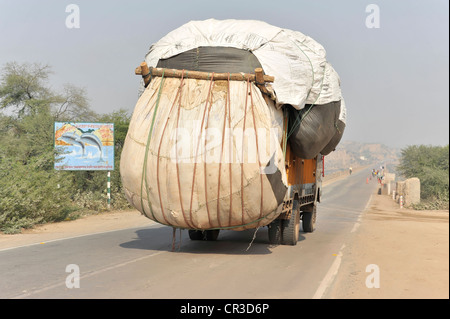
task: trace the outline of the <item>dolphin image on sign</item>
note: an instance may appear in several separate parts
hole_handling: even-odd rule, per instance
[[[85,143],[80,140],[80,136],[74,133],[76,132],[71,133],[67,133],[69,132],[63,134],[57,139],[62,141],[75,146],[81,147],[82,151],[82,155],[84,158],[85,154]]]
[[[103,162],[103,154],[102,143],[100,139],[95,135],[90,133],[85,133],[80,136],[81,143],[82,142],[86,144],[90,144],[95,146],[99,149],[100,153],[100,162]]]

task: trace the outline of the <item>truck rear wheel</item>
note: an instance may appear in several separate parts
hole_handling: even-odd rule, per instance
[[[190,230],[188,231],[189,237],[192,240],[199,240],[214,241],[218,238],[220,231],[219,229],[215,229],[213,230],[204,230],[206,231],[198,230]]]
[[[206,230],[204,233],[204,239],[208,241],[216,241],[219,235],[220,231],[219,229],[215,229],[213,230]]]
[[[309,212],[302,212],[302,227],[304,232],[312,232],[315,230],[316,214],[316,207],[314,204],[313,210]]]
[[[279,245],[281,242],[281,224],[282,220],[278,219],[276,219],[272,221],[268,226],[269,243],[273,245]]]
[[[199,230],[189,230],[188,232],[190,240],[202,240],[204,235],[203,236],[203,231]]]
[[[291,214],[290,219],[282,221],[282,245],[296,245],[298,241],[299,237],[300,225],[300,213],[297,202],[294,203]]]

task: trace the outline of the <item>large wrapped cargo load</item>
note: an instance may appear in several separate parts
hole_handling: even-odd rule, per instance
[[[121,158],[121,172],[125,192],[131,203],[148,217],[160,223],[176,227],[194,229],[211,229],[218,228],[239,230],[267,225],[277,217],[277,209],[282,202],[287,188],[283,155],[280,145],[281,132],[273,130],[282,127],[282,112],[274,107],[270,100],[264,99],[259,89],[252,83],[244,81],[215,81],[158,77],[153,80],[139,99],[134,110]],[[269,174],[264,174],[265,168]]]
[[[298,32],[275,27],[261,21],[211,19],[204,21],[192,21],[173,31],[151,46],[144,60],[148,66],[159,71],[147,73],[151,78],[148,86],[141,82],[140,96],[133,113],[121,158],[121,175],[126,195],[131,204],[152,220],[175,227],[201,230],[214,229],[227,229],[240,230],[268,225],[278,216],[288,187],[282,141],[288,131],[291,150],[299,157],[310,158],[333,150],[341,138],[345,121],[345,106],[342,102],[338,75],[326,60],[324,48],[312,39]],[[259,83],[254,78],[251,82],[246,73],[253,73],[256,67],[263,69],[264,73],[275,77],[273,83]],[[217,73],[234,73],[238,77],[217,79],[213,76]],[[207,72],[207,78],[191,78],[195,71]],[[181,77],[168,76],[172,69],[181,70]],[[289,126],[285,118],[289,112]]]

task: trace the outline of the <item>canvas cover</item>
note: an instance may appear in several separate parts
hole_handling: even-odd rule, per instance
[[[191,21],[169,33],[151,46],[145,60],[150,67],[156,67],[160,61],[176,56],[181,53],[203,47],[227,47],[241,49],[251,52],[258,60],[266,74],[274,76],[275,80],[272,85],[276,95],[276,106],[280,107],[284,104],[289,104],[300,111],[306,104],[325,104],[341,100],[340,80],[338,75],[326,58],[326,53],[323,47],[313,39],[297,31],[277,27],[261,21],[253,20],[221,20],[209,19],[202,21]],[[226,63],[225,59],[218,63]]]
[[[125,193],[130,203],[149,218],[163,224],[181,228],[198,229],[227,229],[240,230],[267,225],[277,217],[287,189],[287,185],[283,154],[280,146],[282,131],[283,114],[253,83],[242,81],[215,81],[173,78],[167,78],[155,77],[138,100],[132,117],[122,153],[120,170]]]

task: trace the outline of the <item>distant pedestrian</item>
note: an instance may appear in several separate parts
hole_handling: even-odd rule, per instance
[[[379,170],[377,173],[378,184],[379,182],[381,185],[382,181],[382,174]]]

